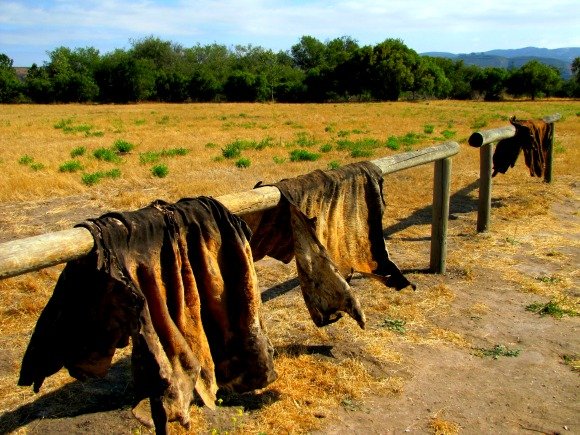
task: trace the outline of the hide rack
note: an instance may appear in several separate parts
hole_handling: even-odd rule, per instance
[[[429,163],[434,161],[433,214],[431,238],[430,270],[436,273],[445,273],[446,249],[447,219],[449,212],[449,191],[451,164],[450,157],[458,153],[459,145],[455,142],[446,142],[439,145],[370,161],[380,168],[384,175]],[[94,242],[90,232],[83,227],[64,230],[11,241],[0,244],[0,279],[16,276],[80,258],[91,252]],[[280,191],[274,186],[265,186],[248,191],[220,196],[215,198],[234,214],[242,214],[274,208],[280,200]]]

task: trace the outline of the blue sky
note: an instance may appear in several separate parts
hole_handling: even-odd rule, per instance
[[[46,52],[61,46],[72,48],[95,47],[103,54],[117,48],[130,48],[130,41],[152,35],[188,47],[198,44],[253,45],[276,50],[288,50],[304,35],[311,35],[323,41],[349,35],[361,45],[374,45],[388,38],[398,38],[417,52],[440,51],[463,53],[477,52],[500,48],[520,48],[530,46],[549,48],[580,46],[580,3],[576,0],[514,0],[393,0],[389,1],[369,0],[272,0],[190,0],[0,0],[0,53],[8,54],[16,66],[28,66],[34,62],[40,65],[49,59]]]

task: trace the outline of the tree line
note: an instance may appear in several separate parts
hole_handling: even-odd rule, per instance
[[[397,39],[388,39],[374,46],[361,46],[351,37],[341,37],[323,42],[311,36],[303,36],[290,50],[276,52],[253,45],[229,47],[220,44],[198,45],[189,48],[151,36],[132,42],[129,49],[118,49],[102,55],[93,47],[71,49],[62,46],[48,52],[49,60],[41,66],[33,64],[23,78],[17,76],[12,59],[0,52],[0,103],[64,103],[79,102],[124,103],[144,101],[177,102],[243,102],[268,101],[291,102],[392,101],[402,99],[436,98],[500,100],[506,96],[537,98],[546,96],[575,97],[580,96],[580,57],[572,63],[573,77],[565,82],[557,69],[534,60],[516,69],[470,66],[459,60],[422,56]]]

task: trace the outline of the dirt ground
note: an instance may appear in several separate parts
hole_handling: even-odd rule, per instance
[[[379,364],[374,357],[343,337],[301,347],[300,335],[296,335],[296,352],[314,355],[321,359],[358,358],[373,370],[402,380],[397,394],[371,394],[361,400],[344,401],[340,408],[317,415],[322,424],[316,434],[368,433],[511,433],[580,434],[579,372],[565,362],[564,355],[577,361],[580,350],[580,318],[543,316],[526,310],[526,306],[539,301],[546,303],[547,298],[523,289],[521,281],[498,271],[497,263],[512,264],[518,275],[535,280],[539,277],[565,274],[572,277],[573,296],[580,297],[580,245],[579,184],[571,177],[567,182],[574,194],[553,203],[548,213],[554,224],[532,233],[517,233],[513,241],[505,236],[517,230],[517,223],[494,218],[490,233],[475,235],[476,207],[473,197],[452,196],[448,240],[449,265],[444,276],[425,273],[429,256],[429,238],[410,235],[409,230],[416,226],[429,226],[429,210],[420,211],[385,228],[387,242],[393,258],[418,285],[416,293],[407,289],[396,295],[397,303],[404,304],[426,288],[444,284],[454,296],[446,299],[447,309],[424,313],[430,326],[458,333],[458,339],[444,344],[393,336],[391,347],[403,357],[401,362]],[[148,433],[148,429],[136,422],[130,410],[131,385],[129,359],[121,355],[105,379],[82,383],[73,381],[51,392],[38,394],[32,401],[0,413],[0,433]],[[301,296],[292,266],[265,259],[256,265],[262,288],[267,328],[272,330],[281,325],[267,311],[298,309]],[[0,371],[7,372],[20,363],[22,349],[7,349],[1,342]],[[354,279],[353,284],[364,308],[378,288],[365,279]],[[456,265],[467,240],[477,239],[478,251],[469,255],[477,260],[468,268]],[[492,349],[495,345],[520,352],[514,356],[485,356],[477,349]],[[550,253],[538,252],[537,243],[540,238],[561,240],[561,246],[551,245]],[[379,313],[367,315],[367,334],[378,329],[382,318]],[[227,409],[218,409],[217,413],[207,412],[205,416],[219,427],[220,420],[229,416]],[[502,206],[500,197],[494,201],[494,212]],[[99,210],[92,209],[81,212],[91,216]],[[331,325],[327,336],[335,336]],[[212,433],[226,433],[225,429]]]

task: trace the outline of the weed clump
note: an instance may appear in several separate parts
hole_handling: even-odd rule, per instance
[[[319,159],[320,158],[320,154],[311,152],[307,150],[301,149],[295,149],[290,152],[290,159],[292,162],[305,161],[315,161]]]
[[[483,357],[488,356],[494,358],[492,359],[497,359],[501,356],[508,357],[517,357],[521,353],[521,349],[510,349],[503,345],[496,345],[492,348],[488,349],[484,348],[480,348],[476,349],[476,355]]]
[[[71,160],[64,163],[59,166],[59,172],[61,172],[66,173],[64,172],[73,173],[82,170],[83,168],[82,164],[77,160]]]
[[[168,166],[164,164],[160,164],[152,167],[151,170],[152,175],[159,178],[163,178],[167,176],[169,172]]]
[[[97,149],[93,152],[93,156],[98,160],[100,160],[113,163],[117,163],[121,161],[121,160],[114,150],[107,148],[102,147]]]
[[[134,149],[135,145],[127,141],[120,139],[119,139],[114,142],[113,147],[113,149],[117,151],[116,152],[120,154],[124,154],[128,153]]]
[[[81,156],[85,154],[86,152],[86,147],[82,146],[78,146],[78,147],[73,148],[70,153],[71,158],[73,158]]]
[[[542,316],[549,315],[556,318],[561,318],[565,315],[572,317],[579,316],[580,313],[574,310],[562,308],[557,301],[552,300],[545,304],[541,303],[533,303],[525,307],[527,311],[533,312]]]
[[[243,158],[238,159],[235,164],[237,168],[246,168],[250,167],[251,163],[250,159],[242,157]]]
[[[91,186],[97,183],[104,178],[119,178],[121,175],[121,171],[116,168],[109,171],[100,171],[92,173],[86,173],[82,175],[81,180],[86,186]]]

